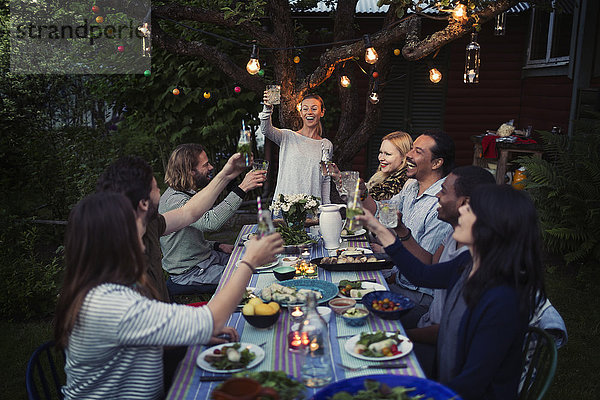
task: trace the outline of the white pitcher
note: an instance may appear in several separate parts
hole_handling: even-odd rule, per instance
[[[320,215],[319,218],[319,224],[321,233],[324,243],[324,247],[329,250],[339,248],[341,241],[341,234],[343,223],[340,212],[341,209],[347,206],[343,204],[328,204],[319,206]]]

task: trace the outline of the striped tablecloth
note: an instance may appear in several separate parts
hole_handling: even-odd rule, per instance
[[[329,325],[332,350],[333,381],[364,375],[387,373],[423,377],[425,376],[413,352],[397,361],[407,363],[408,368],[391,370],[373,368],[355,372],[346,371],[335,363],[342,363],[349,366],[357,366],[376,363],[361,360],[351,356],[344,350],[344,343],[353,335],[365,331],[383,330],[388,331],[399,331],[404,334],[404,330],[399,321],[387,321],[371,316],[364,327],[350,327],[338,316],[333,313]],[[258,329],[246,323],[241,313],[234,313],[227,324],[233,326],[241,333],[241,341],[256,344],[266,343],[265,360],[252,370],[254,371],[273,370],[282,370],[295,377],[300,378],[300,356],[288,351],[287,344],[287,335],[291,324],[288,311],[284,308],[279,320],[274,326],[268,329]],[[167,397],[168,400],[190,399],[199,400],[209,399],[211,391],[221,382],[200,382],[199,377],[216,375],[205,371],[196,366],[196,358],[206,348],[203,346],[191,346],[179,367]],[[334,272],[318,269],[319,279],[337,283],[343,279],[355,280],[360,279],[372,279],[388,287],[380,271]],[[245,247],[240,245],[242,236],[255,230],[257,225],[245,225],[239,233],[234,250],[222,277],[217,290],[228,280],[235,268],[235,264],[243,255]],[[272,274],[253,274],[249,286],[263,288],[277,281]],[[311,247],[311,259],[326,256],[328,252],[321,241]],[[347,245],[354,247],[368,247],[368,242],[359,237],[348,241]],[[315,389],[307,389],[307,396],[314,394]]]

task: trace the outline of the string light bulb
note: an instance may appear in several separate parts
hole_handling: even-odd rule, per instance
[[[302,112],[301,111],[302,104],[300,103],[298,103],[296,107],[298,112]]]
[[[440,82],[442,78],[442,74],[441,73],[437,68],[433,67],[429,69],[429,78],[432,83],[438,83]]]
[[[467,9],[466,5],[462,3],[458,3],[454,9],[452,11],[452,15],[453,19],[460,23],[464,23],[468,20]]]
[[[471,38],[471,42],[467,45],[466,50],[466,55],[464,77],[464,83],[471,84],[475,84],[479,83],[480,50],[480,46],[477,42],[477,33],[472,33]]]
[[[340,78],[340,82],[341,86],[346,88],[349,87],[351,83],[349,77],[345,75],[344,75]]]
[[[256,45],[252,45],[252,52],[249,60],[246,67],[248,73],[252,75],[256,75],[260,70],[261,69],[260,64],[258,60],[258,49]]]
[[[369,64],[375,64],[378,60],[378,55],[375,49],[373,48],[369,35],[364,35],[364,40],[366,49],[365,54],[365,61]]]

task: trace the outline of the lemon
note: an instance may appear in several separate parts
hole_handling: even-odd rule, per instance
[[[253,304],[248,303],[243,306],[242,311],[243,315],[251,316],[255,315],[255,308]]]
[[[263,316],[276,314],[273,308],[267,304],[262,303],[254,306],[254,311],[255,315],[263,315]]]
[[[274,313],[277,313],[280,309],[280,305],[276,302],[272,302],[274,301],[270,302],[269,301],[268,306],[270,306],[274,311]]]
[[[247,304],[252,304],[250,305],[255,306],[259,304],[264,304],[262,300],[261,299],[257,297],[254,297],[250,299]]]

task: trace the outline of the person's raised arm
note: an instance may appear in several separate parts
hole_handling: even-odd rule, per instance
[[[234,273],[224,286],[214,295],[207,305],[213,316],[213,320],[214,332],[220,332],[231,314],[239,303],[255,268],[268,262],[274,259],[276,254],[283,252],[283,241],[279,233],[269,235],[265,236],[259,240],[253,239],[247,243],[245,254],[239,262]]]
[[[274,142],[278,145],[280,145],[283,137],[283,133],[280,129],[276,128],[272,125],[271,117],[273,110],[273,106],[267,103],[267,93],[265,90],[263,101],[264,104],[262,112],[259,115],[261,133]]]
[[[229,182],[240,174],[246,168],[241,166],[241,154],[237,153],[230,157],[223,169],[214,177],[206,187],[192,197],[183,207],[169,211],[163,215],[166,221],[166,229],[164,235],[177,231],[189,225],[197,220],[207,211],[212,207],[219,194],[224,190]]]

